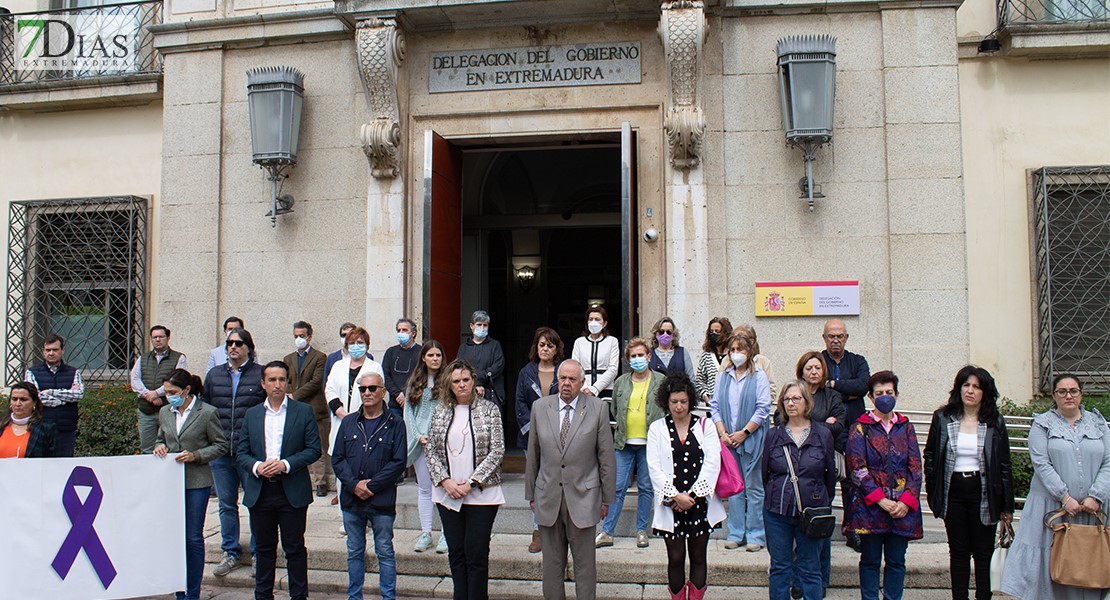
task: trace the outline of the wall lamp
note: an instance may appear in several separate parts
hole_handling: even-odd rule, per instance
[[[537,270],[533,267],[529,265],[526,265],[516,270],[516,277],[519,286],[524,293],[528,293],[533,287],[535,283],[537,274]]]
[[[279,195],[279,183],[288,178],[285,168],[296,166],[303,105],[303,73],[290,67],[261,67],[247,71],[248,85],[248,102],[253,161],[265,170],[268,178],[272,183],[272,209],[265,215],[271,218],[272,227],[276,227],[276,216],[293,212],[294,199],[292,195]]]
[[[799,182],[802,198],[808,200],[808,208],[811,213],[814,209],[814,199],[825,197],[819,190],[814,187],[811,164],[815,161],[814,151],[832,140],[832,135],[835,89],[835,38],[828,35],[815,36],[791,36],[780,39],[777,44],[779,85],[783,120],[787,144],[792,147],[800,147],[804,152],[805,176]]]

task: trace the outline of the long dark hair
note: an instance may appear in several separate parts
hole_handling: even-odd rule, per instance
[[[28,382],[19,382],[11,386],[11,392],[20,389],[26,391],[29,395],[33,403],[32,413],[28,423],[29,429],[42,420],[42,411],[43,405],[36,386]],[[0,421],[0,432],[11,422],[10,408],[9,404],[9,414],[5,415]]]
[[[429,371],[424,359],[431,349],[438,349],[442,357],[440,371],[442,372],[444,366],[442,361],[446,358],[443,346],[436,340],[430,339],[423,342],[417,366],[414,369],[407,383],[409,391],[405,398],[406,403],[410,403],[415,406],[420,404],[424,392],[428,384]]]
[[[969,364],[961,368],[957,373],[946,404],[941,409],[946,416],[959,417],[963,415],[962,387],[972,375],[979,379],[979,386],[983,394],[983,398],[978,414],[979,421],[983,423],[994,423],[998,417],[998,403],[999,394],[993,377],[988,371],[978,366]]]
[[[558,364],[564,359],[564,344],[559,335],[554,329],[546,326],[541,326],[535,330],[534,337],[529,352],[529,361],[539,363],[538,346],[541,339],[545,339],[551,344],[556,345],[556,349],[553,359],[553,363]]]
[[[722,343],[726,345],[724,353],[727,353],[727,344],[732,334],[733,328],[727,317],[712,317],[707,325],[704,342],[702,347],[704,352],[712,352],[716,354],[721,354],[720,350]],[[712,325],[718,323],[722,326],[722,330],[718,336],[718,340],[715,345],[710,341],[710,337]]]

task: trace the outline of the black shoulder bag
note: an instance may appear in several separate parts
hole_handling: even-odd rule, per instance
[[[821,539],[830,537],[835,529],[835,518],[831,507],[815,507],[803,508],[800,497],[800,491],[797,483],[798,479],[795,473],[788,447],[784,445],[783,448],[789,471],[789,476],[795,492],[795,498],[799,514],[799,526],[803,534],[810,538]]]

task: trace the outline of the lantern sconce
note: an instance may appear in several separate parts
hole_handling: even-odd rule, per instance
[[[535,283],[537,274],[537,269],[529,265],[526,265],[516,270],[516,276],[518,284],[524,293],[528,293],[533,287]]]
[[[290,67],[261,67],[247,71],[248,85],[248,103],[253,162],[263,168],[272,184],[272,208],[266,215],[271,218],[272,227],[276,227],[276,216],[293,212],[294,197],[288,194],[279,195],[279,184],[289,177],[285,169],[296,166],[303,106],[303,73]]]
[[[814,209],[814,199],[826,197],[814,185],[812,172],[816,149],[831,141],[832,135],[835,89],[835,38],[829,35],[814,36],[791,36],[780,39],[777,44],[779,83],[783,122],[787,144],[792,147],[800,147],[804,153],[805,175],[799,182],[802,198],[808,200],[808,208],[811,213]]]

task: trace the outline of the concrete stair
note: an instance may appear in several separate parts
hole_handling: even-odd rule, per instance
[[[490,570],[491,597],[521,599],[541,598],[541,555],[526,552],[532,528],[531,514],[523,497],[523,476],[510,474],[504,483],[507,502],[499,511],[491,541]],[[597,550],[599,598],[666,598],[666,554],[662,539],[653,538],[649,549],[636,548],[632,536],[636,497],[628,494],[613,547]],[[452,588],[446,555],[413,552],[413,545],[420,531],[414,480],[400,486],[394,544],[397,560],[399,593],[408,598],[450,598]],[[346,593],[346,537],[341,534],[341,521],[337,507],[329,504],[330,497],[317,499],[309,508],[306,542],[309,550],[309,582],[315,596],[340,597]],[[753,553],[723,549],[723,532],[710,541],[709,578],[715,597],[744,598],[766,598],[768,556],[765,550]],[[928,516],[926,539],[909,544],[906,589],[913,589],[913,598],[932,599],[931,589],[949,594],[948,555],[942,524]],[[216,578],[210,571],[222,557],[216,501],[211,500],[206,521],[206,582],[220,585],[254,587],[248,566],[240,567],[224,578]],[[858,597],[858,555],[838,541],[833,544],[831,598]],[[376,563],[370,538],[368,545],[366,593],[377,594]],[[241,509],[241,544],[245,550],[250,540],[246,509]],[[278,588],[285,588],[284,559],[279,551]],[[568,592],[572,597],[573,583],[568,582]],[[438,541],[438,523],[433,538]],[[567,578],[574,573],[572,563]]]

